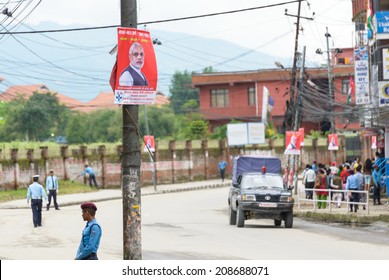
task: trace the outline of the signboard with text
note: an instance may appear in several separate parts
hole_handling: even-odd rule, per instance
[[[154,104],[157,86],[157,68],[152,39],[148,31],[129,28],[118,28],[118,48],[117,67],[115,80],[114,93],[115,93],[114,104],[131,104],[135,105],[150,104]]]
[[[265,125],[262,123],[240,123],[236,124],[227,124],[227,132],[228,146],[237,146],[249,144],[261,144],[265,143]]]
[[[366,46],[361,46],[363,47],[358,47],[354,49],[354,57],[355,65],[354,63],[355,71],[355,97],[357,105],[364,104],[368,104],[370,99],[369,96],[369,69],[368,54],[368,50]]]

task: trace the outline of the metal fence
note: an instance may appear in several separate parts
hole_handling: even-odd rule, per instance
[[[347,212],[350,212],[350,205],[357,206],[360,208],[360,206],[365,206],[368,215],[369,213],[369,191],[361,190],[351,190],[353,191],[348,190],[326,189],[325,190],[321,189],[303,189],[298,188],[297,198],[298,209],[300,209],[302,204],[307,205],[312,205],[313,210],[316,211],[318,207],[317,206],[317,202],[325,202],[327,205],[326,209],[328,209],[331,213],[334,207],[335,208],[333,204],[337,204],[338,200],[331,199],[332,194],[344,193],[344,199],[338,202],[342,205],[346,205]],[[365,195],[364,196],[365,198],[364,201],[366,202],[361,202],[361,198],[358,202],[350,201],[350,193],[353,192]],[[321,200],[317,198],[316,192],[321,192],[324,191],[328,191],[327,200]],[[313,191],[313,198],[311,199],[303,198],[301,193],[302,191],[305,198],[305,191]]]

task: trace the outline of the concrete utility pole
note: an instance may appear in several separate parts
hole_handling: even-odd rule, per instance
[[[290,90],[290,94],[289,109],[293,112],[291,124],[287,128],[287,129],[295,131],[299,129],[300,124],[299,119],[300,119],[299,112],[299,101],[297,83],[297,71],[298,49],[298,41],[300,26],[300,17],[309,20],[313,20],[313,18],[301,16],[301,4],[302,0],[299,0],[298,5],[298,11],[297,15],[292,15],[287,13],[287,10],[285,10],[285,15],[297,18],[296,29],[295,44],[294,53],[294,57],[291,76]],[[297,181],[298,165],[299,157],[295,155],[288,156],[289,167],[288,174],[293,170],[293,183],[295,187],[295,195],[297,192]],[[302,63],[302,68],[300,71],[300,77],[304,70],[304,63]],[[304,56],[303,61],[305,58],[305,46],[304,49]]]
[[[289,129],[293,129],[293,125],[295,121],[296,117],[296,112],[295,93],[297,90],[297,81],[296,77],[297,73],[297,69],[298,49],[298,41],[300,25],[301,2],[301,0],[300,0],[298,4],[298,13],[296,17],[297,17],[296,30],[295,41],[294,56],[292,70],[291,76],[290,93],[290,101],[289,105],[292,111],[293,109],[295,114],[295,116],[294,114],[292,125]],[[294,15],[291,15],[287,14],[287,10],[286,9],[285,14],[285,15],[292,16]]]
[[[328,27],[326,27],[326,32],[325,34],[327,46],[327,57],[328,77],[329,98],[330,102],[330,123],[331,129],[330,127],[331,134],[335,134],[335,122],[334,117],[335,119],[334,108],[334,97],[333,80],[332,71],[330,51],[329,44],[329,37],[332,37],[331,36],[328,32]],[[332,157],[331,161],[336,161],[337,156],[336,154],[336,150],[335,150],[331,152]]]
[[[140,149],[138,125],[138,105],[123,105],[122,113],[123,121],[123,137],[122,160],[122,174],[123,230],[123,260],[142,260],[141,239],[141,203],[140,180],[140,167],[141,163],[140,156]],[[121,27],[128,27],[137,28],[137,4],[136,0],[121,0]]]
[[[328,27],[326,27],[326,32],[325,34],[327,46],[327,58],[328,78],[329,97],[330,101],[330,117],[331,133],[333,133],[335,132],[334,121],[334,111],[333,113],[334,107],[334,98],[333,83],[332,72],[331,61],[329,43],[329,37],[331,37],[331,36],[328,32]]]

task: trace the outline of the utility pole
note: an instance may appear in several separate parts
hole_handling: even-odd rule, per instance
[[[294,56],[291,76],[290,91],[290,96],[289,107],[292,112],[292,116],[291,125],[287,126],[289,130],[298,131],[300,123],[299,122],[299,101],[297,85],[297,71],[298,49],[298,41],[300,26],[300,17],[309,20],[313,20],[313,18],[305,17],[301,16],[301,4],[302,0],[299,0],[298,5],[298,11],[297,15],[292,15],[287,13],[287,8],[285,11],[285,15],[297,18],[295,39]],[[296,155],[292,155],[287,157],[290,164],[290,169],[288,170],[288,174],[293,170],[293,183],[295,187],[295,193],[297,193],[297,175],[298,167],[296,163],[298,158]],[[304,56],[305,54],[305,47],[304,49]]]
[[[329,37],[331,37],[331,36],[328,32],[328,27],[326,27],[326,32],[325,34],[327,46],[327,58],[328,78],[329,97],[330,101],[330,119],[331,133],[333,133],[335,132],[334,121],[334,113],[333,115],[334,103],[333,85],[332,72],[331,61],[329,43]]]
[[[335,134],[335,126],[334,115],[335,117],[334,110],[334,96],[333,83],[332,70],[330,53],[329,42],[329,37],[332,37],[331,36],[328,32],[328,27],[326,27],[326,32],[325,34],[327,46],[327,58],[328,78],[329,97],[330,103],[330,127],[331,134]],[[336,161],[336,150],[334,150],[332,154],[332,161]]]
[[[291,76],[290,91],[290,98],[289,105],[292,111],[294,111],[293,120],[292,118],[292,123],[289,128],[295,130],[295,131],[299,128],[299,124],[297,120],[298,108],[297,99],[297,77],[296,79],[297,73],[297,62],[299,53],[298,52],[298,42],[300,26],[300,18],[306,19],[309,20],[313,20],[313,18],[311,17],[307,17],[301,16],[301,4],[302,0],[299,0],[298,7],[298,11],[297,15],[288,14],[286,8],[285,13],[285,15],[292,17],[296,17],[297,18],[296,27],[295,44],[294,51],[294,56]]]
[[[290,91],[290,100],[289,105],[292,111],[296,114],[295,96],[295,92],[297,91],[297,81],[296,76],[297,70],[298,48],[298,41],[300,25],[301,3],[302,0],[299,0],[298,7],[298,11],[297,16],[288,14],[286,9],[285,11],[285,15],[290,16],[297,17],[296,30],[295,40],[294,55],[292,70],[291,76]],[[292,121],[292,126],[289,128],[292,129],[293,127],[293,123],[295,122],[296,116],[297,115],[294,115]]]
[[[123,134],[122,157],[122,191],[123,213],[123,260],[142,260],[141,239],[141,203],[140,180],[140,167],[141,163],[140,156],[140,149],[138,125],[138,105],[123,105],[122,113],[123,121]],[[126,27],[137,28],[137,4],[136,0],[121,0],[121,26]]]

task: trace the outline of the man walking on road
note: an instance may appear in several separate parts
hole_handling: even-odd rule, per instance
[[[58,180],[56,176],[54,176],[54,172],[51,168],[50,173],[50,174],[46,179],[46,188],[48,196],[48,203],[46,208],[47,212],[50,208],[51,200],[53,197],[54,205],[56,210],[60,210],[58,206],[57,199],[58,189],[59,185],[58,184]]]
[[[47,200],[47,196],[43,187],[43,186],[38,183],[39,177],[39,175],[34,175],[33,178],[33,183],[29,185],[27,192],[27,203],[28,205],[31,198],[31,206],[33,217],[33,221],[34,227],[42,226],[42,199],[43,197],[46,201]]]
[[[225,160],[221,159],[220,160],[218,166],[219,171],[222,181],[223,182],[224,182],[226,169],[228,163]]]

